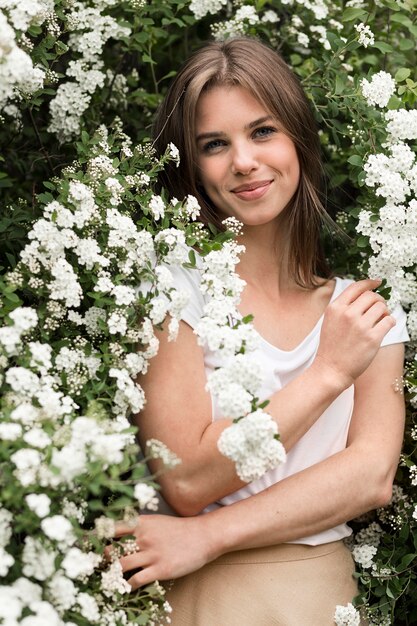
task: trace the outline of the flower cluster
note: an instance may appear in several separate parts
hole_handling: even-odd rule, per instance
[[[98,88],[102,88],[109,79],[119,92],[123,91],[125,80],[123,76],[110,74],[106,71],[102,57],[103,50],[108,40],[113,39],[117,40],[127,38],[132,31],[128,26],[120,24],[115,18],[105,13],[108,7],[108,2],[96,3],[94,7],[87,6],[85,2],[77,1],[70,3],[68,11],[65,15],[65,25],[70,34],[68,44],[73,59],[69,62],[66,72],[66,80],[59,85],[55,96],[50,104],[51,117],[48,129],[51,133],[55,133],[61,141],[68,141],[80,134],[82,116],[87,109],[94,93]]]
[[[361,81],[361,85],[362,93],[370,106],[377,106],[382,108],[386,107],[391,97],[395,91],[395,81],[389,73],[384,71],[380,71],[372,76],[370,81],[364,78]],[[362,30],[361,35],[363,36],[364,32]]]
[[[361,620],[359,612],[355,608],[350,602],[345,606],[338,605],[335,612],[334,619],[336,626],[359,626]]]
[[[158,502],[154,487],[142,481],[144,463],[136,461],[138,450],[128,416],[141,410],[146,398],[135,377],[146,372],[149,360],[159,349],[153,326],[163,323],[167,313],[176,326],[187,298],[174,287],[170,266],[188,261],[188,252],[184,253],[188,223],[191,233],[198,207],[194,198],[164,208],[164,215],[178,225],[154,232],[157,217],[151,209],[153,195],[148,186],[151,177],[142,170],[141,150],[132,149],[132,159],[114,159],[126,143],[126,136],[121,136],[122,147],[100,127],[90,143],[90,155],[83,169],[69,168],[68,175],[54,182],[55,194],[46,195],[41,216],[34,222],[19,262],[1,286],[10,299],[0,331],[1,439],[0,456],[7,468],[0,507],[0,598],[8,597],[8,602],[0,602],[0,621],[9,624],[52,624],[59,626],[80,621],[99,626],[119,626],[137,623],[140,598],[126,600],[130,587],[124,580],[119,562],[103,563],[101,538],[111,536],[110,521],[102,513],[116,517],[133,508],[156,510]],[[142,600],[159,624],[167,608],[161,590]],[[162,444],[151,442],[151,455],[158,455],[172,467],[177,461]],[[131,216],[142,206],[139,223]],[[32,306],[24,305],[17,293],[30,300]],[[133,202],[127,200],[137,188],[142,182]],[[86,535],[86,526],[97,530]],[[169,149],[165,159],[175,157]]]
[[[25,33],[32,24],[42,24],[52,7],[52,2],[45,0],[20,1],[12,0],[2,0],[0,6],[0,111],[9,102],[20,97],[24,94],[32,94],[43,86],[45,75],[44,68],[34,64],[30,55],[19,46],[18,36],[16,32]]]
[[[241,479],[247,482],[257,479],[270,469],[277,466],[285,460],[285,451],[278,437],[278,429],[276,423],[269,414],[258,408],[256,397],[261,383],[261,373],[249,354],[257,347],[259,338],[250,321],[240,319],[237,307],[245,283],[235,272],[235,267],[239,260],[239,254],[245,249],[230,240],[219,250],[214,250],[201,258],[201,292],[208,296],[203,315],[196,328],[199,343],[220,355],[223,365],[208,375],[207,387],[216,398],[222,413],[235,419],[234,424],[223,431],[218,443],[219,450],[236,463],[236,470]]]
[[[369,276],[384,276],[392,289],[391,298],[392,303],[399,302],[411,308],[410,317],[411,322],[416,313],[417,291],[417,282],[415,274],[408,270],[417,264],[417,241],[415,235],[417,223],[417,202],[414,197],[417,191],[417,171],[416,154],[407,142],[417,138],[417,128],[415,111],[399,110],[385,113],[387,136],[385,151],[370,155],[364,165],[365,182],[384,203],[377,213],[365,208],[360,212],[357,230],[368,237],[374,255],[369,260]],[[409,328],[413,339],[417,339],[412,322]]]
[[[358,39],[359,43],[365,47],[365,48],[375,43],[374,35],[371,30],[369,26],[362,23],[355,25],[355,29],[358,34]]]

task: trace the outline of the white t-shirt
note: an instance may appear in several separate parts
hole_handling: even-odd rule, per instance
[[[319,462],[346,448],[348,430],[353,409],[354,387],[353,385],[339,395],[288,453],[286,462],[275,469],[267,472],[264,476],[207,507],[204,512],[244,499],[261,491],[285,478]],[[318,348],[321,328],[324,314],[312,330],[295,349],[288,351],[282,350],[272,345],[259,335],[259,347],[247,355],[261,366],[263,374],[263,382],[258,397],[263,401],[282,388],[312,364]],[[170,267],[175,279],[175,286],[189,292],[190,300],[182,314],[182,319],[194,329],[202,314],[205,298],[199,289],[200,275],[198,270]],[[409,339],[406,328],[406,314],[398,304],[392,314],[396,320],[396,326],[389,331],[382,341],[381,346],[403,342]],[[351,529],[345,524],[341,524],[331,529],[293,542],[313,545],[317,545],[341,539],[351,534]],[[216,368],[224,364],[215,353],[205,347],[204,352],[205,371],[207,375]],[[337,277],[331,302],[354,281]],[[228,417],[221,413],[214,397],[212,397],[212,420]]]

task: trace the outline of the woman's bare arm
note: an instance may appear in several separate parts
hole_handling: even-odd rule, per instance
[[[374,508],[387,504],[390,499],[393,480],[398,462],[403,434],[404,418],[404,400],[402,395],[394,391],[392,383],[403,371],[403,345],[397,344],[381,348],[373,362],[355,383],[355,409],[352,417],[347,448],[323,461],[276,484],[263,492],[234,504],[201,516],[186,518],[173,518],[166,516],[141,516],[134,532],[140,546],[140,553],[120,559],[125,571],[139,567],[144,568],[129,580],[134,589],[153,580],[174,578],[193,571],[222,554],[230,551],[283,543],[321,532]],[[117,534],[132,533],[132,529],[121,523]]]
[[[152,360],[148,374],[140,381],[145,390],[147,405],[137,418],[142,445],[149,438],[159,438],[182,459],[182,464],[175,469],[162,475],[160,479],[163,495],[171,506],[182,515],[195,515],[207,505],[246,485],[236,475],[234,464],[218,452],[217,441],[222,431],[231,424],[230,418],[212,421],[211,400],[205,388],[206,379],[203,353],[191,328],[182,321],[178,340],[172,344],[168,342],[164,331],[159,333],[160,345],[159,354]],[[367,290],[376,285],[376,281],[360,281],[347,288],[326,310],[318,354],[312,365],[302,374],[279,391],[272,395],[267,410],[277,422],[283,444],[287,451],[300,439],[334,400],[365,368],[373,358],[383,337],[395,322],[387,313],[386,307],[380,296]],[[156,472],[159,468],[156,462],[151,469]]]

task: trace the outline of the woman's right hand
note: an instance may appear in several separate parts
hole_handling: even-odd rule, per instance
[[[116,523],[115,538],[120,538],[124,536],[133,536],[136,542],[138,551],[133,554],[121,557],[120,562],[127,579],[133,590],[157,580],[167,580],[181,577],[198,569],[221,554],[215,551],[218,541],[217,532],[212,535],[208,523],[209,519],[206,515],[186,518],[175,517],[167,515],[142,515],[137,518],[136,523],[132,524],[123,521]],[[112,545],[105,548],[105,554],[110,560],[112,553]],[[140,570],[135,573],[129,574],[132,570]]]
[[[317,367],[330,369],[338,378],[344,389],[350,386],[368,367],[376,355],[382,340],[387,333],[396,323],[395,319],[390,315],[384,298],[371,290],[379,286],[381,281],[377,279],[366,279],[354,283],[347,288],[332,302],[326,307],[321,333],[319,346],[314,364]]]

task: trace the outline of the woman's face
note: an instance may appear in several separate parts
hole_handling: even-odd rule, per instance
[[[276,220],[293,196],[298,186],[300,175],[299,163],[294,142],[282,131],[278,122],[250,92],[239,86],[218,86],[201,95],[198,102],[196,114],[196,136],[198,160],[198,177],[210,199],[224,217],[233,216],[248,226],[260,225]]]

